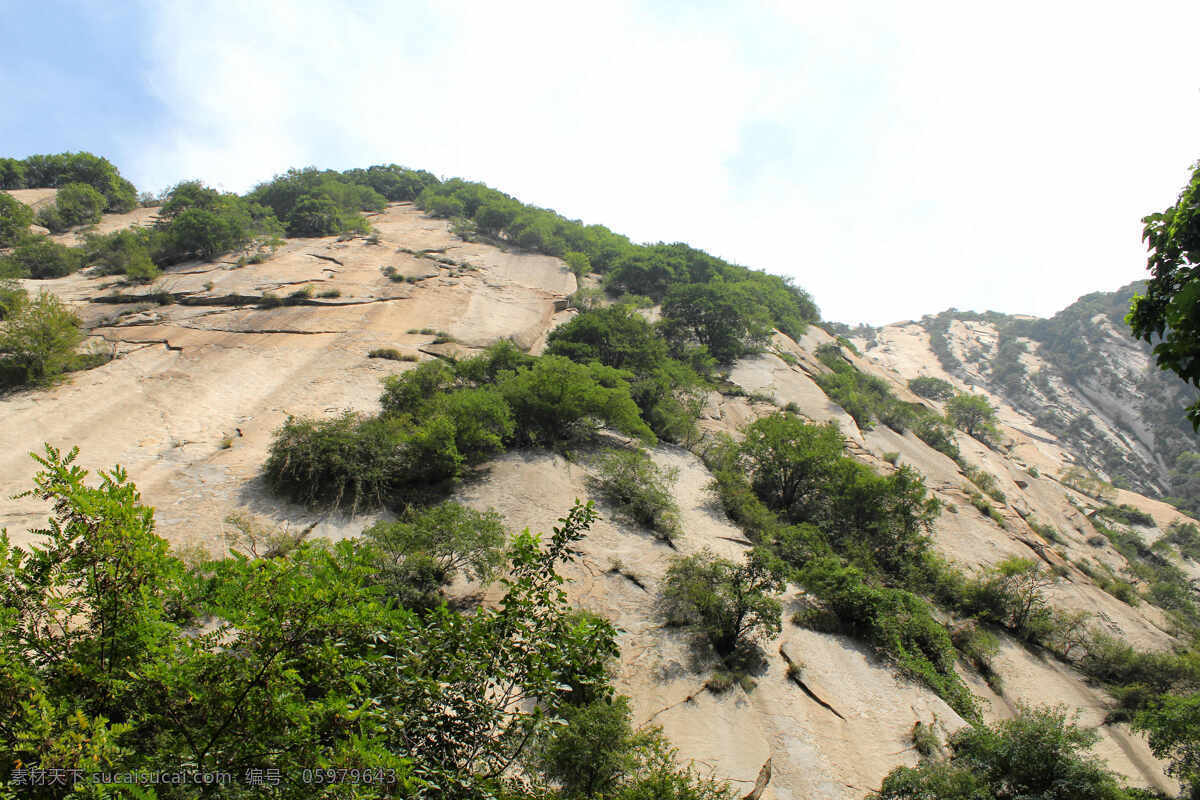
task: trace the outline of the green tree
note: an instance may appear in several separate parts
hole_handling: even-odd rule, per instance
[[[43,236],[31,236],[18,243],[9,256],[0,257],[0,273],[7,274],[12,276],[39,279],[49,279],[62,277],[78,270],[82,264],[83,253],[80,249],[67,247]]]
[[[958,394],[946,403],[947,415],[953,425],[974,438],[985,438],[995,433],[996,410],[983,395]]]
[[[669,337],[672,331],[679,331],[693,338],[720,362],[729,363],[741,356],[754,351],[768,340],[772,331],[771,315],[757,300],[754,294],[746,284],[714,282],[690,284],[670,288],[663,301],[663,314]]]
[[[27,234],[29,226],[33,221],[34,215],[31,208],[4,192],[0,192],[0,247],[10,247]]]
[[[474,581],[489,582],[504,561],[505,532],[499,515],[491,511],[483,513],[449,501],[427,508],[408,508],[397,521],[377,523],[363,531],[364,538],[378,554],[381,583],[408,608],[427,609],[440,603],[443,596],[441,590],[462,572]]]
[[[917,395],[934,400],[942,401],[951,399],[955,393],[953,385],[942,379],[929,376],[922,376],[908,380],[908,387]]]
[[[1172,371],[1195,386],[1200,386],[1200,317],[1196,310],[1200,307],[1200,161],[1194,166],[1190,179],[1173,206],[1144,218],[1143,238],[1151,251],[1147,264],[1152,276],[1146,287],[1146,295],[1135,296],[1126,319],[1135,337],[1154,343],[1154,354],[1159,367]],[[1200,429],[1200,400],[1187,408],[1187,415],[1194,429]]]
[[[649,443],[655,442],[655,436],[642,419],[637,406],[631,398],[627,378],[629,374],[600,364],[580,365],[560,356],[547,355],[539,358],[531,365],[501,378],[499,388],[512,410],[520,439],[530,443],[551,443],[565,441],[584,435],[602,423]]]
[[[68,227],[93,224],[100,221],[106,204],[105,196],[88,184],[76,182],[68,184],[57,190],[55,200],[55,207],[61,220]]]
[[[1156,756],[1170,761],[1169,772],[1190,788],[1192,798],[1200,795],[1200,691],[1185,695],[1163,695],[1153,703],[1151,708],[1138,714],[1133,721],[1134,729],[1147,733],[1150,746]]]
[[[945,762],[929,762],[917,767],[898,767],[886,777],[879,792],[871,796],[873,800],[1075,800],[1130,800],[1134,797],[1101,762],[1086,752],[1100,739],[1094,730],[1077,727],[1062,708],[1025,708],[1014,719],[1001,721],[993,726],[967,726],[950,737],[951,757]]]
[[[822,516],[829,497],[827,487],[831,484],[842,457],[844,441],[835,424],[810,425],[791,413],[779,412],[756,421],[747,427],[741,451],[755,493],[769,506],[798,521],[813,520]]]
[[[601,453],[596,461],[596,474],[591,482],[600,494],[635,522],[656,532],[660,538],[670,541],[679,533],[678,506],[672,494],[672,487],[678,478],[678,468],[659,468],[647,453],[639,449],[610,449]]]
[[[671,625],[695,625],[701,630],[718,654],[727,659],[734,656],[740,648],[751,645],[759,637],[777,635],[781,628],[781,605],[775,594],[783,590],[783,584],[778,570],[763,553],[749,553],[741,564],[717,556],[707,549],[691,556],[674,558],[664,579],[662,593],[664,614]]]
[[[79,319],[58,297],[43,291],[34,299],[21,303],[15,310],[11,310],[0,327],[0,384],[15,385],[44,382],[64,372],[76,359],[76,349],[84,338]]]

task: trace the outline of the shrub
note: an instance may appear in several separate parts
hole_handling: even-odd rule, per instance
[[[721,363],[728,363],[748,353],[757,352],[770,337],[772,330],[772,320],[770,314],[760,303],[749,285],[738,283],[726,284],[713,282],[689,284],[672,287],[663,299],[662,312],[668,337],[681,334],[690,337],[706,348],[709,353]]]
[[[909,591],[870,584],[860,569],[842,564],[835,556],[810,560],[797,573],[798,580],[821,605],[820,611],[811,611],[800,622],[823,629],[845,633],[868,642],[906,674],[926,684],[965,718],[976,720],[979,713],[975,699],[954,670],[955,649],[947,631],[932,615],[927,603]]]
[[[346,228],[346,222],[337,203],[327,196],[307,194],[299,198],[287,219],[287,232],[289,236],[302,237],[318,237],[338,234]]]
[[[54,205],[57,219],[63,227],[50,229],[55,232],[71,227],[94,224],[100,221],[107,201],[101,193],[88,184],[76,182],[65,185],[57,191]]]
[[[439,605],[443,599],[442,588],[452,582],[459,573],[464,573],[473,580],[486,583],[493,579],[504,560],[505,532],[500,515],[493,511],[482,513],[456,503],[447,501],[428,508],[407,508],[397,521],[376,523],[365,530],[362,535],[372,548],[381,584],[407,608],[428,609]]]
[[[1064,708],[1019,708],[1017,717],[989,726],[966,726],[947,740],[951,755],[948,761],[931,761],[916,767],[898,767],[888,774],[878,792],[871,795],[871,800],[919,800],[926,797],[944,800],[978,800],[982,798],[1026,798],[1030,800],[1130,800],[1134,797],[1102,763],[1085,753],[1100,739],[1094,730],[1077,727]]]
[[[994,475],[971,465],[966,465],[963,471],[970,481],[981,490],[995,500],[1002,503],[1007,501],[1004,493],[999,490],[997,480]]]
[[[478,463],[495,453],[501,452],[512,439],[516,430],[516,424],[512,411],[501,392],[493,386],[465,388],[436,396],[428,406],[428,414],[445,416],[453,425],[455,447],[467,463]]]
[[[399,432],[396,427],[347,412],[338,418],[321,421],[290,417],[276,433],[264,469],[267,484],[273,491],[295,502],[310,506],[325,506],[348,509],[350,513],[384,505],[394,486],[403,480],[405,471],[400,452]]]
[[[952,384],[942,379],[929,376],[922,376],[908,380],[908,388],[919,396],[934,400],[943,401],[951,399],[955,394],[955,390]]]
[[[655,531],[659,537],[670,543],[679,532],[678,506],[672,495],[672,487],[678,477],[678,468],[659,468],[645,451],[635,449],[617,450],[610,449],[603,452],[596,461],[596,474],[592,482],[599,493],[637,523]]]
[[[0,247],[8,247],[13,245],[28,233],[28,229],[34,218],[34,214],[31,208],[4,192],[0,192]]]
[[[140,282],[148,282],[157,277],[158,271],[149,254],[148,243],[151,237],[148,232],[135,231],[126,229],[106,235],[88,235],[84,249],[87,254],[87,260],[95,265],[99,273],[105,275],[123,274],[132,280]]]
[[[975,438],[983,440],[995,435],[996,410],[983,395],[958,394],[946,403],[947,416],[955,426]]]
[[[1032,642],[1043,643],[1053,634],[1053,616],[1045,596],[1045,589],[1053,583],[1052,578],[1036,560],[1016,557],[1009,557],[984,573],[973,585],[967,611],[974,617],[1001,625],[1015,634]]]
[[[83,254],[80,249],[67,247],[42,236],[31,236],[19,243],[8,256],[0,257],[0,273],[12,276],[39,279],[49,279],[63,277],[76,271],[81,267]]]
[[[84,338],[79,319],[57,296],[43,291],[31,300],[23,300],[14,294],[8,303],[4,321],[0,327],[0,387],[45,382],[69,369],[76,361],[76,349]]]
[[[773,595],[784,587],[777,571],[762,554],[750,553],[741,565],[718,557],[708,550],[690,556],[674,558],[664,579],[662,592],[663,610],[669,624],[698,626],[719,655],[727,659],[735,655],[739,648],[750,645],[760,636],[773,636],[781,630],[781,605]]]
[[[591,265],[587,255],[584,253],[576,251],[569,251],[563,255],[563,259],[566,263],[568,268],[577,278],[581,278],[591,272]]]
[[[1133,526],[1154,527],[1155,523],[1154,518],[1148,513],[1135,508],[1127,504],[1122,504],[1118,506],[1108,505],[1100,509],[1096,513],[1127,525]]]
[[[951,631],[951,641],[966,661],[974,667],[992,689],[998,693],[1002,693],[1002,679],[993,667],[992,660],[998,651],[999,643],[997,638],[974,620],[968,620]]]
[[[416,356],[407,356],[403,354],[398,350],[394,348],[377,348],[369,351],[368,358],[377,358],[398,361],[416,361]]]
[[[136,189],[130,182],[122,177],[116,167],[105,159],[86,152],[31,156],[24,160],[24,183],[26,188],[63,187],[73,183],[87,184],[105,197],[104,210],[115,213],[124,213],[135,209],[138,203]]]
[[[514,413],[519,440],[533,444],[555,443],[574,439],[594,430],[598,424],[604,423],[648,443],[655,442],[655,436],[640,417],[639,410],[630,396],[626,373],[595,363],[585,366],[559,356],[547,355],[539,358],[531,365],[501,379],[498,387]]]
[[[1177,546],[1182,557],[1192,561],[1200,561],[1200,529],[1193,523],[1183,523],[1177,520],[1168,525],[1166,535],[1161,540]]]

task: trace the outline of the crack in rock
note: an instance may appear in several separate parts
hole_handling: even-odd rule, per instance
[[[338,259],[334,257],[312,253],[306,254],[315,258],[324,260],[332,262],[344,267],[344,263]]]
[[[789,680],[796,684],[808,697],[818,704],[832,713],[840,719],[845,720],[846,718],[832,706],[815,694],[800,677],[800,668],[793,660],[786,651],[783,645],[780,645],[779,650],[780,654],[788,665],[787,675]]]

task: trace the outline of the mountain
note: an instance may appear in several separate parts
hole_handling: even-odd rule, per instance
[[[1076,465],[1095,472],[1117,485],[1174,502],[1193,512],[1200,510],[1193,476],[1200,439],[1179,411],[1194,402],[1196,390],[1153,364],[1152,344],[1132,338],[1123,320],[1133,296],[1144,288],[1144,282],[1134,282],[1113,292],[1087,294],[1047,320],[1001,314],[948,311],[909,322],[862,332],[856,340],[873,362],[897,371],[906,379],[923,375],[941,376],[970,391],[984,391],[1008,409],[1023,431],[1060,445]]]
[[[739,796],[762,798],[863,798],[897,767],[923,764],[953,732],[1020,717],[1024,706],[1063,704],[1099,736],[1094,752],[1128,783],[1174,795],[1180,779],[1128,723],[1137,709],[1127,683],[1103,671],[1131,647],[1162,660],[1188,646],[1200,567],[1186,556],[1190,518],[1162,499],[1182,485],[1172,471],[1199,449],[1183,418],[1187,387],[1151,368],[1148,348],[1125,335],[1120,318],[1137,284],[1082,298],[1050,320],[952,312],[876,329],[850,331],[764,312],[766,301],[726,309],[721,299],[759,291],[758,278],[712,279],[725,267],[673,246],[618,261],[627,282],[639,263],[667,289],[659,297],[625,299],[637,319],[663,320],[677,354],[713,371],[710,383],[689,387],[697,428],[643,447],[675,505],[672,536],[661,535],[602,489],[601,451],[637,446],[636,435],[609,427],[568,446],[544,446],[535,437],[466,464],[451,486],[452,498],[472,509],[497,511],[508,531],[551,531],[577,498],[596,498],[602,517],[579,544],[581,558],[563,569],[570,603],[604,617],[618,628],[615,688],[629,698],[635,725],[660,725],[681,756],[731,783]],[[93,263],[57,278],[17,281],[28,293],[52,292],[80,316],[95,366],[0,396],[0,477],[13,492],[27,486],[43,443],[80,448],[79,463],[93,470],[121,463],[155,511],[157,530],[177,551],[219,556],[244,520],[300,538],[343,541],[404,512],[396,507],[334,508],[288,501],[263,471],[290,420],[372,419],[381,412],[381,382],[433,364],[454,367],[507,339],[524,357],[545,354],[552,332],[614,301],[598,289],[616,268],[553,250],[544,240],[480,230],[478,210],[453,195],[459,205],[438,217],[430,201],[387,201],[365,212],[363,229],[324,236],[279,235],[273,245],[179,258],[144,283],[115,277]],[[765,549],[781,559],[805,537],[820,539],[833,562],[808,553],[795,562],[778,596],[783,622],[758,639],[756,665],[737,673],[661,609],[678,557],[710,553],[738,562]],[[828,475],[851,476],[837,490],[881,493],[843,496],[822,483],[809,523],[793,523],[789,509],[755,497],[753,453],[737,449],[751,423],[762,419],[835,424],[844,443]],[[902,563],[943,576],[939,586],[883,566],[885,555],[863,556],[866,539],[837,540],[838,514],[866,516],[862,530],[887,535],[907,513],[929,515],[932,559]],[[726,313],[755,346],[715,369],[695,347],[702,320],[687,328],[670,287],[687,264],[694,286],[721,286],[707,313]],[[975,438],[942,422],[945,403],[913,393],[910,378],[941,377],[957,391],[984,393],[999,410],[994,432]],[[41,498],[4,492],[0,521],[16,544],[33,544],[48,512]],[[148,231],[169,218],[162,204],[102,216],[100,232]],[[824,581],[840,557],[858,603],[878,602],[879,616],[857,621]],[[871,517],[912,479],[929,505]],[[500,590],[460,577],[448,590],[452,599],[497,602]],[[1040,632],[1003,609],[1020,590],[1049,626]],[[8,193],[24,203],[47,203],[54,191],[21,188]],[[85,242],[79,228],[49,237],[68,246]]]

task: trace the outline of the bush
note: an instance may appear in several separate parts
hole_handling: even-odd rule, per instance
[[[952,384],[942,379],[928,376],[922,376],[908,380],[908,388],[919,396],[934,400],[943,401],[951,399],[955,394],[955,390]]]
[[[887,775],[879,792],[871,795],[871,800],[981,800],[985,798],[1022,798],[1026,800],[1130,800],[1134,797],[1101,762],[1085,753],[1100,739],[1094,730],[1077,727],[1064,708],[1020,708],[1017,717],[988,726],[978,725],[963,728],[949,738],[950,760],[928,762],[917,767],[898,767]]]
[[[521,441],[532,444],[546,444],[572,440],[591,432],[602,422],[650,444],[657,439],[641,418],[637,407],[630,396],[626,373],[595,363],[585,366],[559,356],[547,355],[539,358],[531,365],[501,379],[498,387],[511,408],[517,424],[517,435]]]
[[[749,284],[712,282],[680,285],[670,288],[663,299],[662,312],[667,336],[687,336],[697,342],[721,363],[729,363],[746,354],[756,352],[768,341],[772,332],[772,319]]]
[[[52,155],[33,155],[24,160],[24,188],[63,187],[75,183],[86,184],[103,195],[105,199],[104,211],[116,213],[125,213],[137,207],[138,202],[136,189],[130,182],[122,177],[116,167],[105,159],[86,152],[68,153]]]
[[[1182,557],[1192,561],[1200,561],[1200,529],[1193,523],[1183,523],[1177,520],[1168,525],[1166,534],[1162,540],[1177,546]]]
[[[6,193],[0,191],[0,247],[8,247],[13,245],[28,234],[28,229],[34,218],[32,209]]]
[[[84,338],[79,319],[64,303],[53,294],[43,292],[31,300],[22,300],[19,295],[12,295],[6,307],[5,319],[0,328],[0,387],[43,383],[70,369],[77,359],[76,349]]]
[[[948,401],[946,407],[947,415],[953,425],[975,438],[983,440],[995,435],[996,410],[982,395],[959,394]]]
[[[583,277],[591,272],[591,264],[588,256],[584,253],[576,251],[570,251],[564,254],[563,258],[568,268],[578,279]]]
[[[389,499],[392,489],[405,478],[405,465],[400,453],[400,436],[396,427],[347,412],[340,417],[323,421],[289,418],[275,434],[264,469],[267,484],[272,490],[294,502],[310,506],[325,506],[347,509],[350,513],[383,505]]]
[[[998,482],[994,475],[971,465],[964,466],[964,472],[968,479],[973,483],[981,490],[998,502],[1006,502],[1006,496],[998,487]]]
[[[82,264],[83,253],[80,249],[67,247],[42,236],[30,236],[17,245],[11,254],[0,258],[0,273],[15,277],[39,279],[50,279],[62,277],[77,271]]]
[[[100,221],[107,201],[101,193],[88,184],[75,182],[68,184],[57,191],[52,215],[44,218],[41,212],[38,216],[38,222],[56,233],[71,227],[94,224]]]
[[[444,502],[425,509],[408,508],[397,521],[376,523],[362,533],[370,545],[380,571],[379,580],[384,587],[406,607],[417,610],[435,607],[444,600],[442,588],[451,583],[459,573],[465,573],[470,579],[486,583],[493,579],[504,560],[505,532],[500,515],[493,511],[482,513],[453,502]]]
[[[1045,597],[1045,589],[1053,583],[1052,576],[1035,560],[1016,557],[1009,557],[984,573],[972,587],[966,611],[976,618],[998,624],[1024,639],[1037,643],[1045,643],[1054,634],[1054,620],[1052,611]]]
[[[669,542],[679,534],[678,506],[672,495],[672,487],[678,477],[678,468],[659,468],[645,451],[635,449],[619,450],[610,449],[603,452],[596,461],[596,473],[592,484],[601,495],[637,523],[651,529],[662,539]]]
[[[721,657],[728,659],[761,636],[774,636],[781,630],[781,604],[773,595],[782,590],[783,584],[777,569],[760,553],[749,553],[742,564],[717,557],[708,549],[691,556],[674,558],[664,579],[662,592],[663,610],[669,625],[693,625],[699,628]]]
[[[124,275],[133,281],[146,283],[158,276],[158,269],[151,259],[148,246],[153,234],[149,231],[138,231],[127,229],[104,235],[91,235],[87,237],[85,248],[87,260],[96,266],[99,273],[103,275]]]
[[[1118,506],[1109,505],[1099,509],[1096,513],[1127,525],[1133,526],[1154,527],[1155,523],[1154,518],[1148,513],[1135,508],[1127,504],[1122,504]]]

